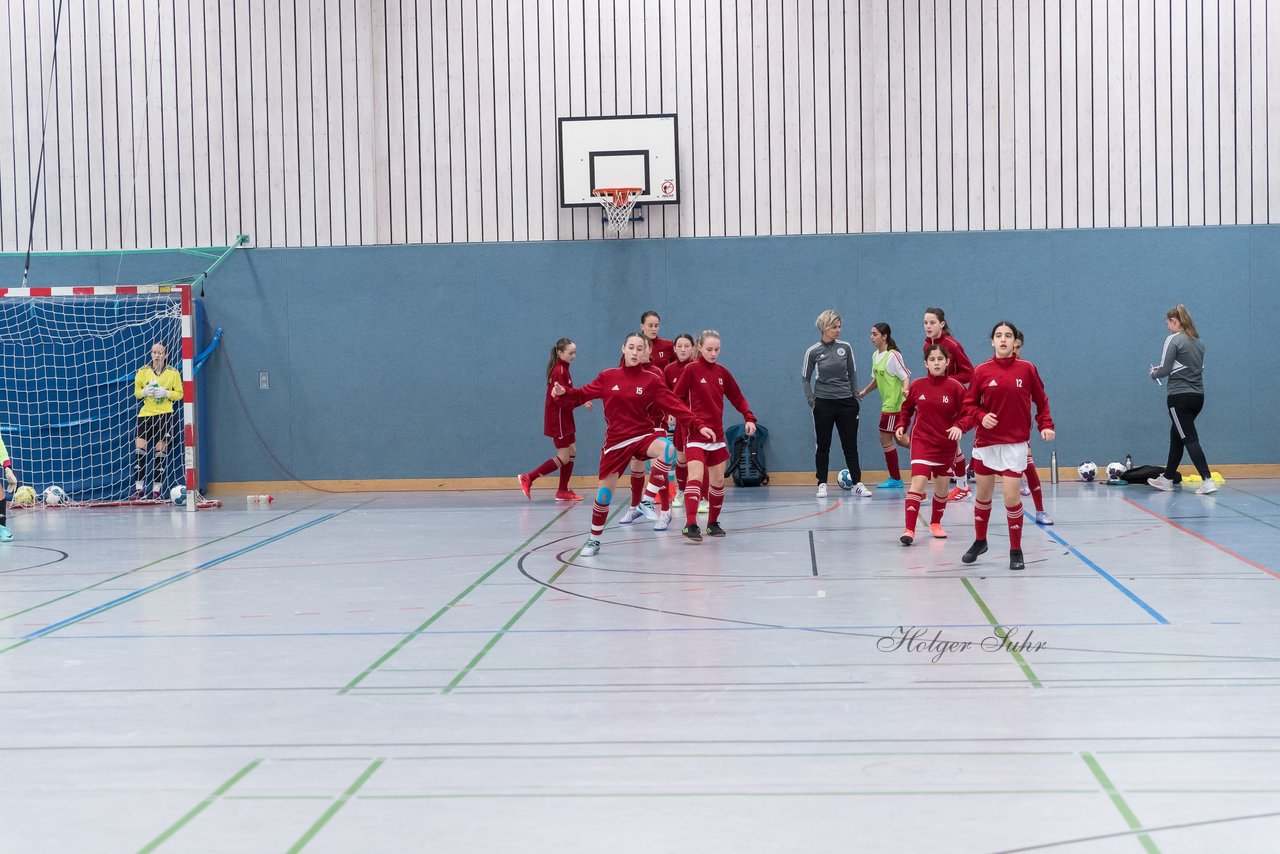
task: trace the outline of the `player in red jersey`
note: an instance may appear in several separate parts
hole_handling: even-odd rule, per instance
[[[933,342],[943,346],[949,358],[948,374],[967,387],[972,376],[973,366],[962,346],[952,335],[943,310],[938,307],[928,307],[925,312],[923,320],[926,339],[924,346],[926,350]],[[948,496],[949,500],[960,500],[971,495],[966,480],[966,465],[962,448],[957,444],[954,457],[953,475],[958,481]]]
[[[948,473],[951,469],[955,446],[962,434],[972,426],[965,417],[965,388],[954,377],[946,375],[950,360],[944,347],[935,342],[927,347],[925,361],[928,374],[911,383],[903,403],[896,438],[901,441],[910,435],[911,480],[905,500],[905,528],[899,540],[906,547],[914,542],[916,525],[927,482],[932,479],[934,483],[930,531],[934,538],[945,538],[947,534],[941,524],[948,498]]]
[[[581,496],[571,490],[569,486],[576,456],[576,428],[572,410],[559,405],[552,399],[551,388],[557,383],[569,390],[573,387],[570,371],[570,366],[576,357],[576,345],[570,338],[561,338],[552,347],[546,373],[547,385],[544,403],[544,434],[552,440],[557,453],[533,471],[518,475],[518,483],[526,498],[531,498],[531,487],[536,479],[559,468],[560,474],[556,500],[565,501],[581,500]],[[586,408],[592,408],[588,401]]]
[[[624,367],[605,370],[591,383],[576,389],[568,389],[558,384],[553,385],[551,393],[554,398],[562,398],[561,405],[575,407],[597,398],[603,401],[606,431],[599,469],[599,486],[592,513],[591,534],[580,552],[584,557],[597,554],[612,495],[620,473],[632,459],[649,460],[651,464],[650,480],[659,493],[665,490],[667,474],[675,458],[674,445],[654,426],[658,411],[673,415],[690,430],[690,436],[698,435],[714,441],[715,431],[702,425],[696,417],[665,385],[657,375],[641,367],[640,360],[645,344],[642,334],[630,333],[625,340],[622,350],[625,363]],[[669,523],[670,514],[668,510],[664,515]]]
[[[702,538],[696,518],[701,488],[705,476],[710,507],[707,528],[707,536],[722,537],[727,534],[717,521],[724,500],[724,474],[729,455],[726,447],[723,426],[724,401],[726,397],[744,417],[746,436],[756,433],[756,420],[736,382],[728,370],[717,363],[721,347],[720,334],[714,330],[706,330],[698,338],[698,357],[682,372],[674,393],[689,404],[690,411],[714,431],[714,436],[705,441],[691,435],[686,447],[690,479],[685,503],[686,523],[682,534],[698,543]]]
[[[651,350],[648,360],[662,372],[675,358],[673,341],[659,337],[660,317],[657,312],[651,310],[643,313],[641,317],[641,333],[650,346]],[[620,367],[625,365],[625,359],[619,361]]]
[[[673,348],[676,358],[664,369],[664,379],[669,389],[673,390],[680,375],[694,357],[696,350],[696,344],[692,336],[682,332],[674,341]],[[677,507],[682,506],[687,482],[688,469],[685,448],[688,437],[673,418],[669,426],[673,432],[672,436],[677,452],[677,457],[675,470],[676,474],[677,493],[672,503]]]
[[[1056,435],[1042,381],[1034,365],[1013,355],[1018,330],[1011,322],[1001,321],[992,328],[992,344],[996,356],[976,368],[966,396],[966,417],[978,423],[973,454],[977,485],[974,508],[975,540],[962,557],[963,563],[970,564],[988,550],[986,536],[996,475],[1002,476],[1002,489],[1010,535],[1010,570],[1025,569],[1021,545],[1023,514],[1019,485],[1026,464],[1032,420],[1031,405],[1036,407],[1036,424],[1044,441],[1052,441]]]
[[[619,524],[628,525],[643,517],[655,521],[655,530],[666,530],[668,523],[659,521],[661,512],[670,510],[670,495],[666,492],[659,496],[654,492],[652,480],[646,485],[646,461],[633,458],[630,462],[631,499],[629,508],[619,519]],[[643,342],[639,365],[644,370],[655,375],[665,383],[665,376],[650,360],[653,351],[652,342],[646,338]],[[675,420],[655,406],[653,411],[655,432],[667,433],[670,422]],[[655,497],[661,509],[655,507]]]
[[[1041,481],[1036,468],[1032,453],[1028,449],[1027,464],[1024,474],[1027,483],[1020,486],[1020,494],[1031,496],[1036,509],[1035,520],[1038,525],[1053,525],[1054,521],[1044,508]],[[1019,330],[1015,338],[1014,351],[1015,358],[1020,358],[1024,342],[1023,332]]]

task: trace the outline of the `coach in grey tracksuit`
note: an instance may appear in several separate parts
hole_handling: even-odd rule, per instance
[[[871,494],[862,486],[857,440],[859,417],[859,404],[855,392],[857,388],[856,367],[851,344],[838,338],[842,325],[841,317],[833,310],[825,310],[816,318],[816,325],[821,334],[820,340],[805,351],[802,379],[805,396],[813,413],[816,446],[815,469],[819,497],[825,497],[833,426],[837,429],[845,459],[857,495]]]
[[[1195,422],[1204,405],[1203,367],[1205,347],[1185,307],[1180,304],[1166,312],[1166,322],[1170,333],[1164,344],[1160,364],[1151,366],[1150,376],[1157,380],[1167,378],[1168,388],[1167,406],[1171,421],[1169,454],[1166,467],[1158,483],[1153,479],[1148,482],[1160,489],[1170,488],[1185,450],[1203,480],[1201,494],[1216,491],[1206,457],[1200,443]]]

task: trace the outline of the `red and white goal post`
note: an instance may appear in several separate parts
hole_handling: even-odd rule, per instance
[[[168,503],[170,487],[185,486],[184,509],[191,511],[221,504],[199,496],[195,363],[196,351],[193,296],[187,284],[0,288],[0,429],[22,483],[33,488],[14,502],[52,506],[98,506]],[[183,404],[176,408],[164,474],[161,501],[133,501],[137,418],[141,405],[134,395],[134,376],[150,358],[150,349],[155,342],[165,343],[170,363],[182,371]],[[150,486],[153,463],[147,459],[147,481]]]

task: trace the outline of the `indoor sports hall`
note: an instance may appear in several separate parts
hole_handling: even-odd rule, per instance
[[[0,526],[0,852],[1274,852],[1280,833],[1280,558],[1280,382],[1265,363],[1280,294],[1280,11],[1264,0],[923,0],[517,0],[13,1],[0,20],[0,389],[5,495]],[[957,461],[921,450],[933,424],[960,431]]]

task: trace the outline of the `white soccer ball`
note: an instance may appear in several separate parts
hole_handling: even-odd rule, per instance
[[[61,487],[57,486],[50,486],[44,490],[43,497],[46,504],[51,505],[55,505],[63,503],[67,501],[67,495]]]
[[[1090,461],[1087,461],[1080,464],[1077,469],[1080,479],[1085,482],[1093,482],[1097,475],[1098,470],[1096,464]]]
[[[1112,481],[1116,481],[1121,480],[1122,476],[1127,469],[1122,462],[1109,462],[1106,467],[1107,478]]]
[[[851,490],[854,485],[849,469],[843,469],[838,473],[837,482],[841,489]]]
[[[174,486],[169,493],[172,504],[179,505],[184,505],[186,498],[186,490],[185,486]]]

